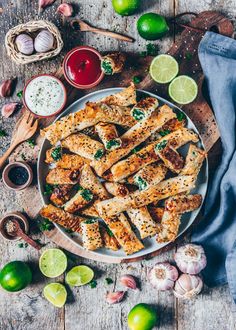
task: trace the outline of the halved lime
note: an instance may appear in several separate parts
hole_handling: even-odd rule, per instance
[[[66,301],[67,297],[67,292],[65,288],[62,284],[58,283],[51,283],[44,287],[43,293],[45,298],[56,307],[63,307]]]
[[[81,286],[87,284],[93,280],[94,274],[93,270],[87,266],[83,265],[79,265],[81,266],[76,266],[71,269],[67,274],[66,277],[66,281],[69,285],[74,286]]]
[[[52,248],[45,251],[44,251],[39,260],[39,267],[41,272],[46,276],[52,278],[59,276],[64,273],[67,267],[67,258],[63,251],[59,250],[61,249]]]
[[[179,67],[178,63],[175,59],[175,58],[169,55],[163,54],[161,54],[154,58],[151,64],[150,69],[150,74],[153,80],[157,82],[162,84],[170,82],[171,80],[175,78],[179,71]]]
[[[176,102],[180,104],[187,104],[193,102],[196,97],[197,97],[198,91],[198,87],[196,83],[193,79],[188,76],[184,75],[180,76],[179,76],[173,80],[169,86],[169,96]]]

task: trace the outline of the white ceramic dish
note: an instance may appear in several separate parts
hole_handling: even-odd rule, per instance
[[[147,255],[161,249],[169,243],[162,244],[158,244],[154,238],[148,238],[144,240],[145,249],[129,256],[126,256],[123,250],[113,251],[103,248],[96,251],[89,251],[92,260],[93,258],[97,259],[98,254],[106,256],[106,259],[110,257],[111,261],[114,257],[122,260],[126,260]],[[110,88],[108,89],[100,90],[85,96],[79,99],[67,108],[63,113],[58,116],[57,120],[71,113],[76,112],[84,107],[86,102],[91,101],[97,101],[107,96],[118,92],[122,90],[122,88]],[[50,144],[46,139],[42,145],[38,162],[38,182],[40,194],[44,204],[48,204],[48,197],[43,194],[44,190],[45,180],[48,170],[48,165],[44,163],[46,152],[46,150],[50,148]],[[204,200],[206,194],[208,181],[208,161],[206,160],[203,165],[200,172],[196,184],[196,188],[191,192],[201,194]],[[186,214],[182,218],[181,224],[178,236],[182,235],[191,225],[198,215],[200,209]],[[60,225],[54,224],[72,243],[82,247],[82,243],[81,239],[78,235],[72,238]],[[158,98],[160,104],[166,103],[172,108],[176,109],[181,112],[182,110],[178,108],[173,104],[162,98],[154,94],[144,91],[139,90],[138,93]],[[190,118],[187,117],[187,127],[198,133],[196,126],[193,123]],[[185,156],[188,148],[185,146],[179,151]],[[205,148],[200,136],[200,141],[197,145],[203,148]]]

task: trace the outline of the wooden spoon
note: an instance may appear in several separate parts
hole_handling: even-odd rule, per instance
[[[38,127],[38,121],[30,112],[26,111],[25,112],[21,118],[18,122],[16,126],[16,130],[14,136],[13,136],[11,144],[9,148],[0,159],[0,169],[2,168],[5,162],[16,147],[21,143],[27,140],[32,137],[35,133]]]
[[[10,232],[9,235],[16,236],[20,237],[21,238],[26,242],[33,247],[38,250],[40,250],[42,246],[36,242],[27,235],[25,233],[21,228],[19,222],[17,220],[13,219],[12,222],[14,223],[15,227],[14,231]]]
[[[70,24],[74,29],[78,29],[83,32],[91,32],[107,36],[113,38],[123,41],[129,42],[133,42],[135,41],[133,38],[129,37],[113,32],[109,31],[104,29],[96,28],[83,21],[79,19],[75,19],[71,21]]]

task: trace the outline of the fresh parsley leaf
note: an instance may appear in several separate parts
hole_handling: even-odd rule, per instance
[[[142,80],[142,78],[138,76],[134,76],[133,79],[132,79],[135,84],[137,84],[141,82]]]
[[[168,130],[159,131],[159,134],[163,137],[171,133],[171,131],[167,129]]]
[[[6,131],[1,129],[0,130],[0,137],[6,137],[7,135]]]
[[[28,139],[27,141],[30,146],[30,147],[34,148],[36,144],[34,139],[32,138]]]
[[[97,281],[96,280],[92,280],[89,284],[91,288],[96,288],[97,286]]]
[[[147,53],[147,55],[153,56],[157,56],[159,51],[159,46],[157,44],[153,44],[149,43],[146,45]]]
[[[28,243],[18,243],[18,247],[21,248],[27,248],[28,247]]]
[[[94,155],[95,160],[97,160],[101,159],[104,154],[104,150],[102,149],[98,149],[96,153]]]
[[[106,226],[106,230],[108,234],[110,237],[114,237],[114,235],[108,226]]]
[[[113,280],[110,278],[105,278],[106,283],[109,285],[113,283]]]
[[[22,98],[23,94],[23,90],[22,90],[18,92],[17,95],[19,98]]]
[[[49,184],[46,184],[45,187],[44,195],[47,196],[47,195],[51,195],[53,192],[54,186]]]
[[[155,149],[159,151],[163,150],[166,146],[167,144],[167,140],[165,140],[161,141],[161,142],[156,144]]]
[[[189,52],[187,52],[186,51],[185,56],[187,60],[191,60],[193,56],[193,54]]]
[[[84,189],[80,191],[82,192],[80,193],[81,195],[84,199],[85,200],[89,202],[90,201],[93,199],[93,195],[91,191],[88,189]]]
[[[39,227],[40,231],[48,231],[52,230],[54,226],[52,222],[45,218],[39,223]]]
[[[133,149],[132,149],[131,153],[134,154],[141,150],[142,148],[142,146],[140,145],[138,146]]]
[[[62,157],[62,150],[61,146],[57,146],[59,147],[55,147],[51,153],[52,158],[56,161],[59,161]]]
[[[177,115],[177,117],[178,121],[182,121],[186,119],[186,115],[182,112],[178,112]]]
[[[66,233],[70,234],[73,233],[73,230],[69,229],[65,229]]]

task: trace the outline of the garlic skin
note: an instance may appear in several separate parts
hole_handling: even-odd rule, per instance
[[[167,262],[161,263],[162,262],[158,263],[150,270],[148,275],[149,281],[152,285],[152,286],[158,290],[163,291],[172,289],[174,286],[174,282],[177,280],[178,276],[178,270],[174,266]]]
[[[72,5],[67,3],[62,3],[64,4],[59,5],[57,9],[57,13],[58,13],[66,17],[69,17],[73,15],[74,11]]]
[[[175,284],[174,291],[173,291],[175,296],[180,299],[190,299],[194,297],[200,293],[203,287],[203,282],[201,278],[199,276],[186,274],[182,274],[176,282]]]
[[[197,274],[206,267],[207,261],[205,253],[203,247],[199,245],[193,244],[187,244],[183,246],[179,248],[178,248],[174,256],[174,259],[179,269],[184,273],[195,275]]]
[[[19,104],[17,103],[9,103],[7,104],[6,104],[2,107],[1,112],[2,116],[6,118],[9,118],[14,112],[17,108]]]
[[[49,6],[55,2],[55,0],[39,0],[38,5],[38,9],[39,13],[43,11],[43,9],[47,7],[48,6]]]
[[[115,292],[108,292],[106,296],[106,300],[109,304],[113,304],[118,303],[122,300],[125,294],[125,291],[119,291]]]
[[[27,55],[31,55],[34,51],[34,47],[33,40],[29,35],[25,34],[21,34],[17,36],[15,40],[16,45],[20,53]]]
[[[47,52],[52,49],[54,42],[54,37],[51,32],[50,32],[47,30],[43,30],[36,36],[35,40],[34,45],[36,51],[40,53],[44,53]]]
[[[10,97],[12,95],[14,88],[14,81],[16,80],[12,79],[8,79],[8,80],[3,81],[0,86],[0,97]]]
[[[131,275],[122,275],[120,279],[120,283],[124,286],[131,289],[137,289],[137,284],[135,278]]]

